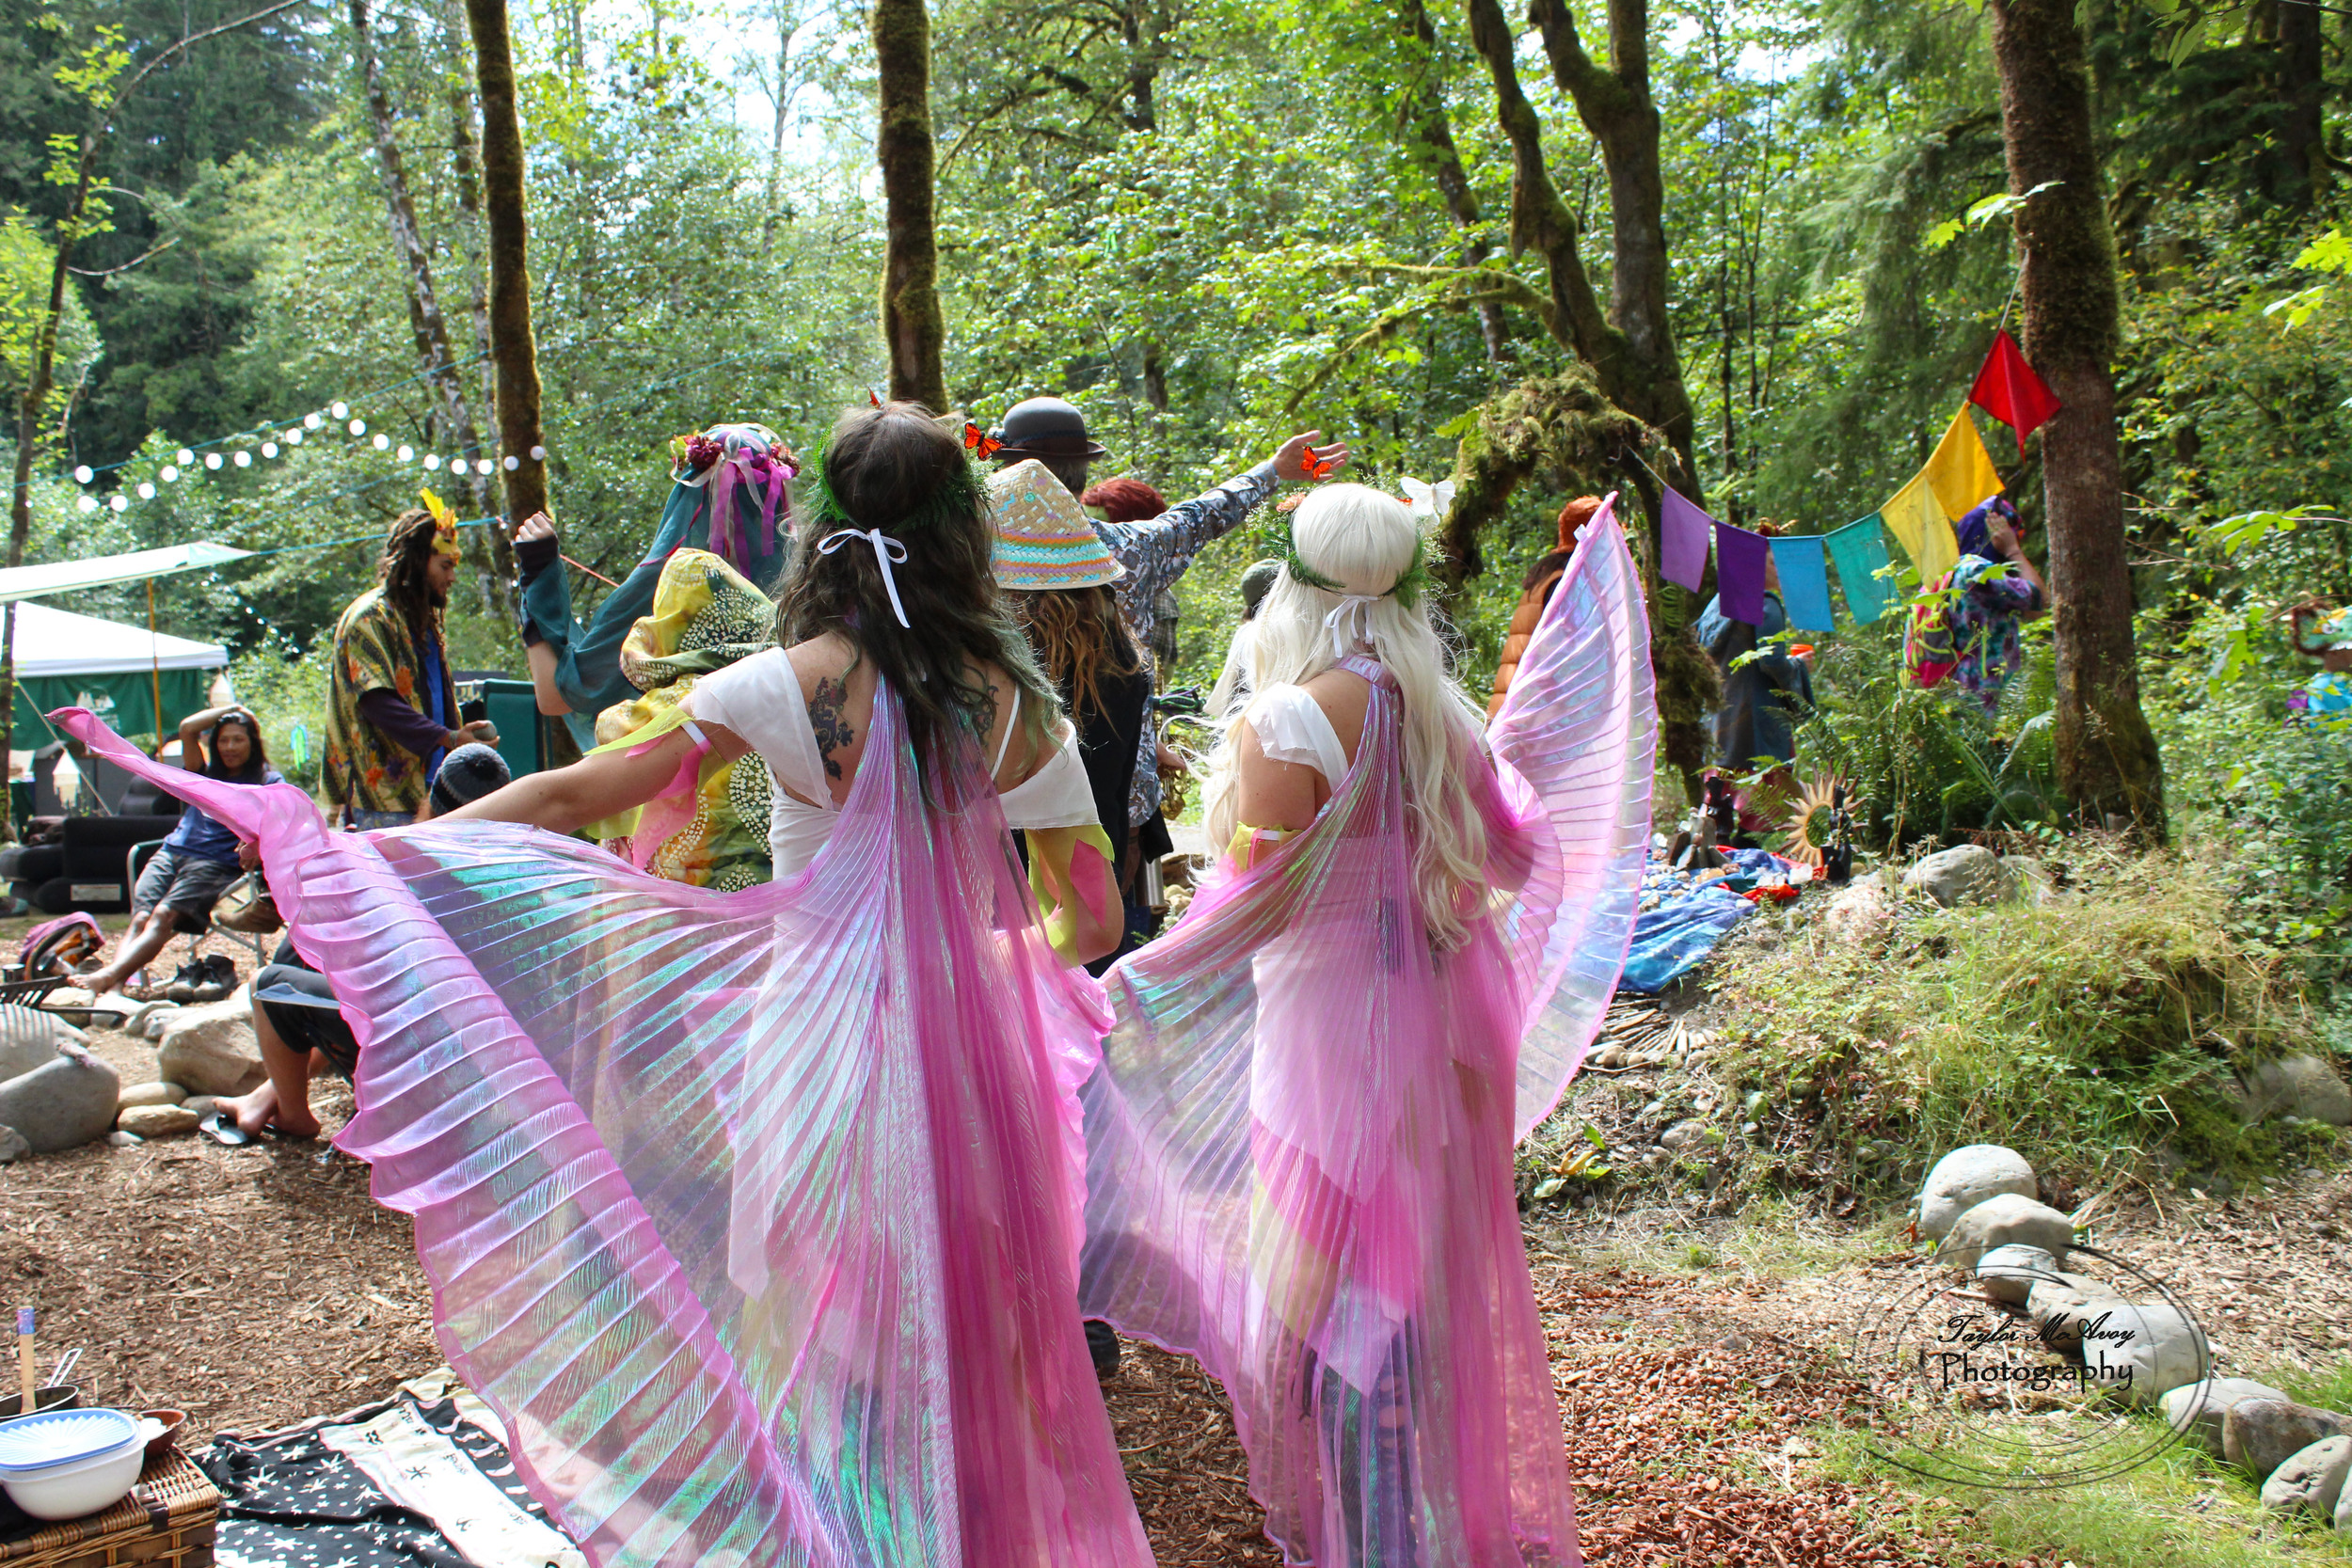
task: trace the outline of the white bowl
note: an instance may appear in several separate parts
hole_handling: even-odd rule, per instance
[[[145,1436],[136,1433],[126,1443],[99,1455],[35,1472],[15,1474],[1,1482],[11,1501],[25,1513],[43,1520],[74,1519],[104,1510],[128,1494],[135,1484],[143,1467]]]

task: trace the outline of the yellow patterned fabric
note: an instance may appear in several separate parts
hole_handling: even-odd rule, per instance
[[[1923,472],[1943,511],[1949,518],[1962,518],[1986,499],[1999,494],[2005,489],[1964,404],[1955,416]]]
[[[1922,586],[1931,583],[1953,566],[1959,552],[1951,523],[1924,469],[1881,508],[1881,516],[1905,547],[1918,572]]]
[[[620,650],[621,670],[643,694],[605,709],[596,721],[596,752],[628,749],[654,740],[685,721],[684,702],[700,676],[737,661],[772,642],[773,604],[723,559],[707,551],[679,549],[665,563],[649,614],[637,620]],[[755,755],[731,764],[713,756],[704,758],[697,786],[695,814],[687,826],[668,837],[653,856],[649,868],[669,879],[726,891],[768,881],[771,874],[767,838],[771,801],[768,771]],[[584,831],[617,854],[628,856],[641,814],[633,810],[591,825]]]

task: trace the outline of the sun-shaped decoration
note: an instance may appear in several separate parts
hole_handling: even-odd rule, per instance
[[[1775,851],[1789,860],[1820,868],[1825,863],[1827,853],[1837,838],[1836,814],[1847,808],[1851,795],[1843,777],[1829,773],[1808,781],[1791,802]],[[1846,830],[1851,834],[1851,821]]]

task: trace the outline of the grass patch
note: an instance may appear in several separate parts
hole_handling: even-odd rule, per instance
[[[1558,1256],[1572,1253],[1581,1265],[1621,1268],[1639,1275],[1683,1278],[1738,1273],[1761,1278],[1790,1279],[1820,1275],[1886,1248],[1887,1236],[1845,1228],[1834,1229],[1778,1197],[1761,1195],[1752,1197],[1736,1215],[1687,1225],[1665,1223],[1645,1227],[1641,1212],[1611,1216],[1606,1244],[1597,1249],[1581,1246],[1572,1236],[1554,1236],[1545,1245]]]
[[[2014,1147],[2044,1173],[2099,1184],[2138,1170],[2160,1145],[2188,1169],[2238,1177],[2323,1156],[2335,1141],[2328,1129],[2241,1124],[2227,1099],[2245,1062],[2315,1043],[2315,1024],[2294,957],[2233,931],[2221,868],[2210,855],[2131,855],[2086,843],[2064,868],[2073,891],[2047,905],[1906,910],[1885,942],[1843,943],[1804,921],[1725,968],[1718,999],[1732,1035],[1724,1067],[1740,1089],[1760,1087],[1773,1097],[1772,1120],[1752,1155],[1752,1175],[1785,1190],[1815,1190],[1829,1180],[1867,1192],[1906,1185],[1915,1172],[1896,1169],[1887,1145],[1922,1151],[1992,1141]]]
[[[2175,1445],[2143,1466],[2104,1481],[2047,1492],[1939,1488],[1874,1456],[1855,1430],[1825,1427],[1816,1434],[1831,1475],[1851,1481],[1890,1481],[1916,1511],[1962,1538],[2006,1553],[2091,1568],[2352,1568],[2352,1543],[2313,1517],[2288,1519],[2260,1509],[2255,1490],[2244,1475],[2189,1444]],[[1954,1525],[1948,1512],[1956,1504],[1967,1516]],[[2156,1431],[2154,1417],[2135,1418]]]
[[[2301,1403],[2339,1412],[2352,1411],[2352,1357],[2341,1357],[2329,1366],[2314,1369],[2288,1362],[2259,1374],[2257,1380],[2277,1388]]]

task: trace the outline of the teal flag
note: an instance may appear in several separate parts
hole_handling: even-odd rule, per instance
[[[1869,624],[1884,614],[1895,603],[1887,582],[1875,574],[1890,562],[1881,517],[1875,513],[1821,537],[1830,560],[1836,563],[1839,581],[1851,614],[1856,621]]]
[[[1792,627],[1826,632],[1834,629],[1833,610],[1825,562],[1823,535],[1772,538],[1770,543],[1787,617]]]

